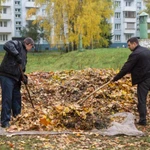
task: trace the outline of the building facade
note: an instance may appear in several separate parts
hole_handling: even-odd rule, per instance
[[[113,34],[112,43],[114,43],[110,46],[115,47],[122,47],[126,46],[126,42],[129,38],[134,36],[140,38],[140,33],[139,20],[139,16],[141,12],[141,11],[145,9],[145,5],[143,1],[144,0],[114,0],[115,10],[114,15],[111,20],[112,26],[112,36]]]
[[[2,3],[2,9],[0,12],[0,50],[2,49],[3,45],[6,41],[10,40],[15,37],[17,37],[15,38],[21,37],[20,32],[26,25],[28,21],[35,20],[36,18],[36,16],[33,16],[29,18],[27,18],[26,14],[29,9],[35,7],[34,4],[34,0],[6,0],[5,3]],[[41,38],[39,41],[39,44],[44,45],[43,48],[46,49],[49,45],[46,41]],[[36,5],[36,8],[38,8],[38,12],[37,15],[44,15],[44,6],[41,8],[40,6],[39,9]]]
[[[122,47],[126,46],[126,40],[133,36],[139,37],[140,36],[139,27],[139,17],[140,13],[145,7],[143,0],[114,0],[115,10],[114,15],[111,19],[112,27],[112,35],[113,35],[111,48],[112,47]],[[3,8],[0,13],[0,49],[5,42],[12,39],[12,37],[20,37],[20,30],[26,25],[29,20],[35,20],[35,15],[31,18],[26,19],[26,13],[30,8],[35,7],[34,4],[34,0],[6,0],[6,2],[2,4]],[[38,13],[44,15],[44,10],[45,9],[40,7]],[[40,44],[46,45],[48,43],[42,39],[40,39]],[[147,31],[150,33],[150,30]]]

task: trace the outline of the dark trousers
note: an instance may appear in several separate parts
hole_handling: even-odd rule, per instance
[[[146,104],[147,100],[146,102],[147,98],[147,96],[150,89],[150,78],[149,78],[144,81],[138,84],[137,89],[138,102],[138,106],[137,104],[140,120],[138,121],[142,122],[146,122],[146,117],[147,111]]]
[[[15,117],[19,114],[21,113],[21,95],[20,90],[21,86],[21,82],[18,82],[15,80],[14,79],[3,76],[0,76],[1,89],[2,93],[2,101],[1,118],[1,124],[4,125],[8,124],[11,118],[11,114]]]

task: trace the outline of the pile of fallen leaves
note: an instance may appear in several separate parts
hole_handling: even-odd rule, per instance
[[[28,84],[28,88],[34,105],[33,109],[30,101],[29,96],[24,85],[22,85],[22,113],[16,118],[12,118],[11,124],[15,126],[17,130],[57,130],[72,129],[89,130],[93,128],[101,129],[108,127],[112,120],[108,117],[111,115],[118,112],[131,112],[135,114],[137,112],[136,107],[137,103],[136,96],[136,87],[131,87],[131,81],[130,76],[127,75],[116,83],[111,82],[103,88],[100,87],[112,79],[116,73],[114,70],[98,69],[93,69],[90,68],[82,70],[75,70],[56,72],[36,72],[28,74],[29,83]],[[89,97],[88,96],[98,88],[99,90]]]

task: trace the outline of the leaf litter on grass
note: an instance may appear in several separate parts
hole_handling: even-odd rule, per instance
[[[109,127],[109,126],[112,121],[108,116],[109,116],[118,112],[130,112],[136,115],[137,111],[136,104],[137,103],[136,96],[136,87],[131,86],[130,76],[126,76],[122,79],[115,83],[111,82],[105,87],[99,90],[91,96],[82,104],[78,104],[77,102],[85,98],[98,88],[110,80],[114,76],[116,72],[114,70],[98,69],[93,69],[90,68],[86,69],[77,71],[73,70],[57,72],[35,72],[28,74],[29,82],[28,86],[33,103],[34,103],[35,108],[34,110],[30,104],[28,94],[24,86],[22,84],[22,113],[16,118],[12,118],[11,124],[15,130],[21,131],[24,130],[54,131],[61,130],[70,129],[74,131],[81,130],[87,131],[94,128],[101,129]]]
[[[137,108],[136,87],[131,85],[131,81],[130,76],[127,75],[119,81],[114,83],[110,83],[106,86],[99,90],[87,99],[81,104],[77,103],[82,99],[84,99],[98,88],[109,81],[117,72],[113,70],[99,69],[95,69],[90,68],[76,71],[74,70],[55,72],[35,72],[28,74],[29,82],[28,86],[35,108],[34,110],[29,100],[28,94],[24,86],[22,84],[22,112],[17,118],[12,118],[11,123],[11,127],[7,130],[11,132],[22,131],[37,131],[41,132],[46,131],[53,131],[53,136],[61,137],[64,141],[61,143],[68,143],[69,146],[71,142],[77,143],[79,139],[83,139],[83,143],[81,141],[79,145],[83,145],[83,148],[89,147],[87,143],[83,144],[85,141],[90,141],[91,139],[87,140],[87,136],[90,136],[90,132],[86,132],[95,129],[99,130],[109,128],[112,122],[115,121],[121,123],[124,119],[124,117],[120,117],[110,118],[109,116],[113,115],[117,113],[125,112],[129,112],[137,116]],[[108,147],[108,143],[107,139],[105,144],[102,140],[99,144],[95,141],[91,141],[93,148],[99,146],[106,148],[106,142]],[[68,134],[64,140],[63,136],[66,133],[72,133],[79,138],[78,140],[71,135]],[[124,143],[126,144],[120,144],[120,147],[125,147],[130,144]],[[57,147],[52,144],[47,144],[47,147]],[[100,136],[95,131],[94,137]],[[61,135],[58,134],[64,131],[68,131]],[[118,145],[115,140],[114,145]],[[138,129],[144,130],[142,127]],[[41,146],[40,143],[36,145]],[[148,125],[147,129],[150,127]],[[149,102],[149,96],[148,99]],[[148,114],[149,117],[149,111]]]

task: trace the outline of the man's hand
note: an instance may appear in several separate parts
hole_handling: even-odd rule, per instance
[[[117,81],[114,76],[111,80],[113,82]]]
[[[20,54],[16,55],[16,60],[18,64],[21,64],[22,62],[22,58],[18,55]]]
[[[28,83],[28,79],[27,75],[24,74],[24,75],[22,80],[25,85],[29,84]]]
[[[115,82],[114,78],[110,81]]]

